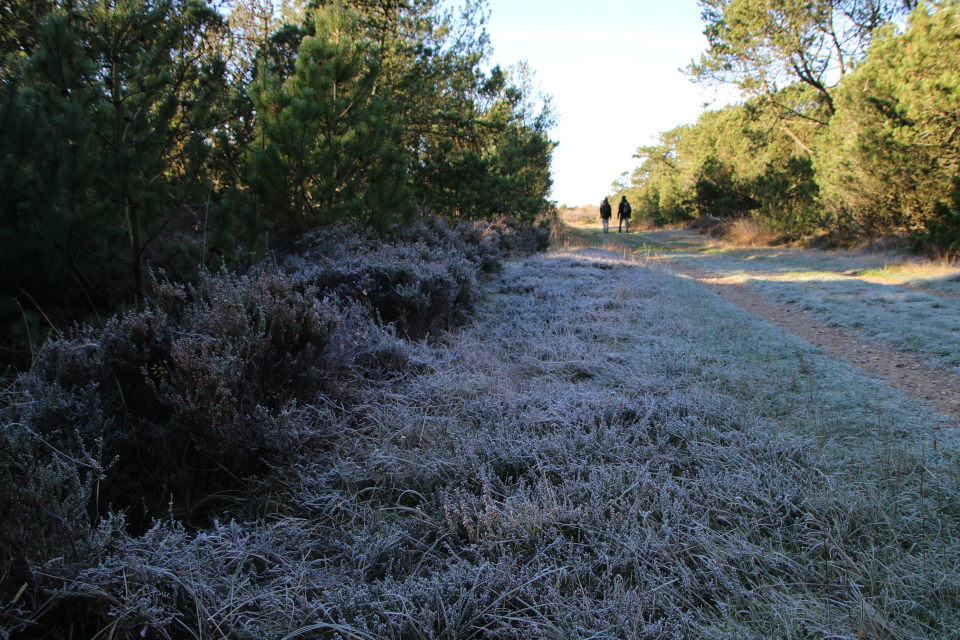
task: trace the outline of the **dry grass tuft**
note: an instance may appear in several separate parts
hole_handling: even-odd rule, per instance
[[[729,246],[739,246],[748,247],[767,246],[775,240],[775,235],[762,231],[757,219],[741,217],[726,221],[709,228],[710,237],[720,240],[721,244]]]
[[[924,260],[900,260],[880,268],[861,270],[858,275],[871,276],[882,278],[895,282],[914,283],[920,283],[938,281],[948,281],[955,282],[960,280],[960,263],[952,259],[945,259],[933,260],[928,259]]]

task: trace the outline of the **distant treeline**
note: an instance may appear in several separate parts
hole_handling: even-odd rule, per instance
[[[44,328],[105,316],[148,295],[151,270],[163,269],[167,278],[197,282],[201,269],[248,268],[272,251],[289,249],[306,231],[335,224],[359,225],[389,235],[419,214],[430,213],[453,223],[510,216],[528,224],[549,211],[550,162],[554,144],[546,135],[555,118],[549,99],[536,92],[528,66],[486,71],[491,49],[483,27],[484,3],[467,2],[461,10],[444,9],[438,0],[314,0],[306,5],[245,0],[217,6],[205,0],[25,0],[0,6],[0,344],[0,354],[37,340]]]
[[[680,126],[660,134],[657,144],[638,148],[639,167],[613,184],[617,194],[626,193],[635,204],[635,214],[662,223],[679,222],[708,214],[720,218],[751,216],[768,229],[788,237],[827,233],[838,240],[895,233],[910,237],[919,248],[954,254],[960,250],[960,6],[958,0],[895,1],[875,0],[789,0],[773,3],[757,0],[700,0],[709,46],[699,63],[691,64],[687,71],[697,82],[733,84],[745,98],[740,104],[704,113],[695,124]]]

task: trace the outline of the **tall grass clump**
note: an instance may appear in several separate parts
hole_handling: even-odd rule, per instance
[[[7,407],[6,438],[18,437],[44,467],[28,484],[19,470],[4,477],[3,494],[40,505],[43,486],[65,497],[46,514],[46,554],[28,544],[33,531],[18,533],[26,555],[16,574],[7,569],[0,629],[37,636],[190,637],[285,638],[953,638],[960,625],[960,492],[955,443],[929,429],[939,418],[795,340],[731,307],[691,282],[625,261],[597,248],[512,261],[486,280],[471,323],[419,343],[375,323],[372,305],[348,306],[350,287],[335,279],[328,297],[331,320],[311,357],[319,372],[290,363],[284,389],[260,403],[267,415],[287,411],[292,444],[250,461],[252,471],[189,518],[176,500],[147,521],[134,509],[91,509],[125,463],[109,453],[109,438],[89,438],[118,412],[71,412],[80,400],[56,401],[71,435],[41,436],[27,407],[40,404],[28,380]],[[292,292],[322,310],[321,279],[302,256]],[[162,284],[184,318],[205,293]],[[13,567],[12,515],[4,510],[5,567]],[[380,328],[360,340],[360,325]],[[99,385],[82,390],[97,398]]]
[[[690,223],[686,228],[699,230],[701,234],[708,234],[712,238],[728,245],[745,247],[762,246],[770,244],[776,239],[775,235],[764,231],[758,219],[747,217],[741,217],[725,220],[709,217],[704,217]]]

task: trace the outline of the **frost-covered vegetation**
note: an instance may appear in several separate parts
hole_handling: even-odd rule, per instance
[[[685,230],[658,230],[616,237],[616,242],[646,256],[654,255],[676,264],[708,271],[731,282],[749,285],[769,298],[797,310],[815,314],[825,323],[852,333],[865,340],[881,342],[917,354],[934,366],[955,370],[960,364],[960,268],[956,261],[919,259],[895,251],[807,250],[790,247],[745,247],[715,242]]]
[[[131,337],[144,326],[162,326],[159,311],[128,315],[110,330],[143,360],[109,377],[108,332],[54,343],[6,406],[6,452],[17,452],[4,477],[4,629],[33,635],[134,637],[555,638],[954,637],[960,622],[960,487],[954,433],[942,416],[922,412],[901,396],[721,301],[695,283],[591,249],[573,254],[532,257],[508,265],[491,278],[471,324],[441,335],[432,320],[407,322],[408,331],[432,326],[434,341],[413,341],[370,319],[371,306],[348,303],[363,275],[326,287],[306,255],[283,279],[277,273],[217,280],[183,291],[164,284],[169,317],[183,318],[168,342],[186,346],[164,360]],[[142,433],[173,429],[195,394],[215,392],[222,400],[199,425],[161,440],[192,451],[194,472],[208,483],[191,495],[169,452],[148,449]],[[256,344],[237,342],[227,330],[207,335],[211,287],[221,288],[223,327],[246,323],[261,332]],[[120,469],[153,464],[157,475],[146,503],[112,499],[130,482]],[[141,453],[136,460],[113,453],[116,441],[96,434],[124,433],[123,447]],[[237,446],[217,450],[219,440],[243,444],[248,466],[238,473]],[[134,405],[133,386],[160,409],[144,411]],[[72,357],[75,382],[57,378]],[[202,374],[225,382],[213,390],[200,384]],[[257,400],[248,395],[271,381],[272,392]],[[422,270],[431,273],[428,247],[421,245]],[[292,289],[279,305],[278,286]],[[397,257],[410,247],[382,250]]]
[[[107,625],[94,614],[90,622],[58,592],[103,561],[126,568],[137,559],[111,555],[118,536],[141,536],[162,518],[195,534],[218,521],[272,519],[289,508],[282,499],[285,471],[307,459],[315,461],[355,428],[357,407],[365,403],[365,390],[422,369],[424,345],[410,341],[463,322],[475,308],[482,276],[500,270],[504,256],[545,249],[548,232],[507,221],[463,223],[455,231],[430,218],[406,229],[399,241],[384,245],[377,237],[337,228],[309,236],[283,265],[242,275],[207,274],[193,287],[161,279],[153,284],[155,305],[112,318],[103,329],[86,328],[47,343],[31,371],[3,394],[2,468],[0,478],[4,602],[3,629],[62,630],[78,624],[89,630]],[[167,628],[148,617],[146,627]]]

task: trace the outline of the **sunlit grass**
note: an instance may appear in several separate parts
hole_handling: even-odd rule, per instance
[[[932,261],[896,254],[874,254],[842,250],[824,251],[786,247],[746,248],[724,245],[685,230],[664,230],[617,236],[616,243],[634,248],[634,255],[656,256],[676,265],[701,269],[727,283],[749,285],[772,301],[793,304],[812,313],[826,324],[844,329],[866,340],[873,340],[916,353],[935,366],[960,369],[960,265],[949,261]],[[661,250],[660,245],[669,245],[667,250]]]
[[[859,276],[878,278],[886,281],[923,287],[936,291],[960,296],[960,264],[952,260],[933,261],[929,260],[917,260],[899,263],[889,264],[881,268],[866,269],[860,272]]]

